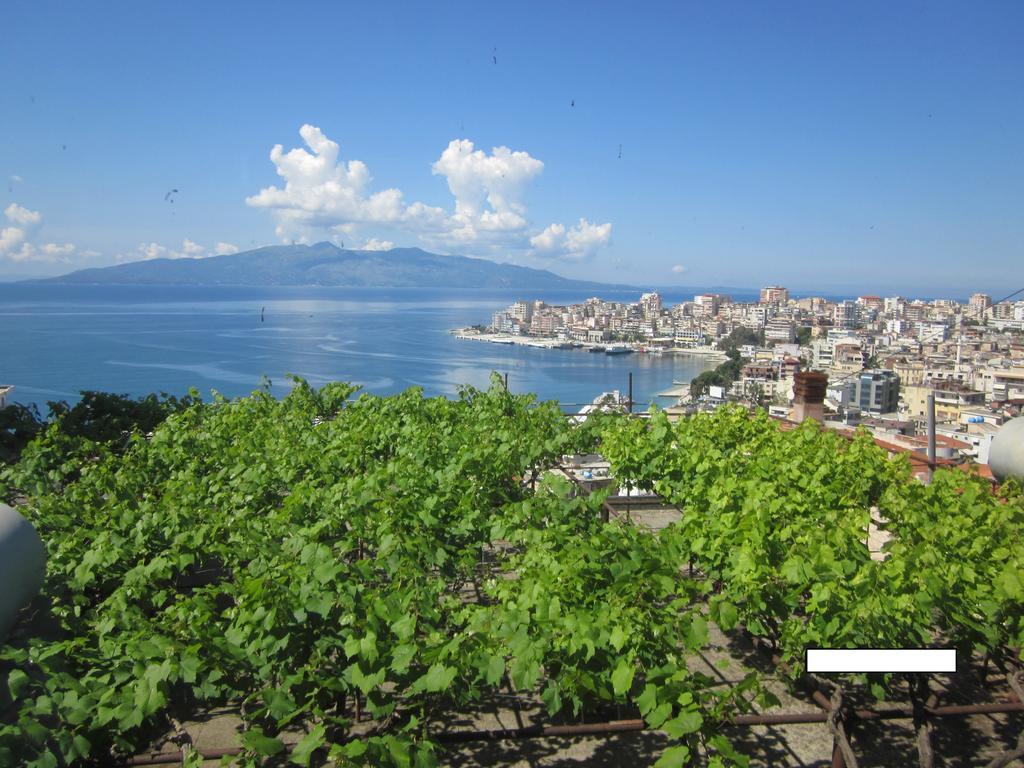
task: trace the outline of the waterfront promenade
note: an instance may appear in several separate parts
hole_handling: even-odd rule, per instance
[[[575,348],[589,350],[593,348],[603,349],[610,346],[627,347],[635,353],[648,354],[662,354],[666,353],[696,356],[710,360],[726,360],[727,356],[721,350],[711,347],[685,347],[665,344],[663,340],[656,339],[645,342],[630,342],[612,341],[599,343],[579,341],[568,342],[557,338],[524,336],[502,333],[479,332],[470,328],[457,328],[450,331],[456,338],[501,344],[513,344],[538,348],[559,349]]]

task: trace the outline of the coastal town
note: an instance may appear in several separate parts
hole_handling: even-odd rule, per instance
[[[558,306],[539,301],[519,301],[493,314],[489,325],[457,330],[459,337],[504,344],[520,344],[557,349],[577,348],[604,354],[703,354],[720,365],[694,379],[668,410],[681,414],[713,409],[728,401],[765,409],[783,420],[806,414],[806,391],[821,392],[809,405],[818,420],[841,431],[862,425],[881,439],[910,451],[924,450],[930,409],[933,416],[937,458],[987,464],[989,447],[998,427],[1024,409],[1024,300],[994,302],[988,294],[974,293],[966,303],[948,299],[923,300],[865,295],[852,300],[831,301],[820,297],[793,298],[782,285],[762,288],[757,302],[738,302],[724,294],[702,294],[668,307],[657,292],[644,293],[635,304],[591,298],[578,305]]]

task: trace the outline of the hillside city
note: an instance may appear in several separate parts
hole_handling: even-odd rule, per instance
[[[657,292],[646,293],[634,304],[591,298],[580,304],[557,306],[540,301],[519,301],[493,315],[489,327],[475,329],[480,339],[557,347],[586,346],[590,351],[701,354],[723,362],[718,367],[697,377],[670,412],[689,413],[732,402],[767,408],[772,415],[788,419],[793,414],[796,374],[813,370],[828,376],[821,420],[838,430],[863,425],[878,437],[909,452],[924,450],[928,395],[934,395],[938,457],[988,463],[988,448],[1001,423],[1021,413],[1024,402],[1024,301],[994,303],[988,294],[975,293],[966,304],[948,299],[923,300],[865,295],[853,300],[831,301],[818,297],[792,298],[784,286],[763,287],[756,303],[737,302],[722,294],[702,294],[667,308]]]

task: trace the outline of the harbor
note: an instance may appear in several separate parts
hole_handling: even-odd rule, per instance
[[[712,361],[723,361],[728,358],[722,351],[712,347],[685,347],[676,345],[672,339],[654,339],[644,342],[602,342],[572,341],[564,339],[479,331],[473,328],[457,328],[450,331],[455,338],[509,345],[514,345],[553,350],[582,350],[592,353],[602,353],[607,355],[638,354],[654,355],[671,354],[697,356]]]

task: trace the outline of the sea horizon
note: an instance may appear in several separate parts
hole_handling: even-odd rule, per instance
[[[137,283],[133,284],[102,282],[91,283],[61,282],[60,278],[65,276],[23,276],[0,276],[0,285],[58,285],[100,288],[113,287],[148,289],[176,288],[261,290],[266,289],[290,289],[376,291],[410,291],[431,290],[416,286],[330,286],[317,284],[268,286],[237,284],[202,285],[188,284]],[[999,292],[988,288],[957,288],[948,292],[884,290],[879,288],[861,290],[809,289],[787,287],[792,299],[821,298],[831,301],[856,300],[860,296],[899,297],[910,300],[931,301],[946,299],[966,303],[972,293],[989,293],[996,299]],[[691,300],[695,294],[712,293],[727,295],[739,302],[757,302],[761,288],[714,285],[710,286],[642,285],[620,288],[610,283],[607,292],[582,292],[603,298],[611,294],[658,292],[669,305]],[[538,296],[527,295],[522,290],[508,291],[509,295],[528,300],[562,293],[576,295],[581,291],[570,289],[537,289]],[[464,295],[493,294],[498,292],[486,289],[435,288],[435,290]]]

